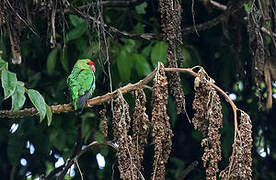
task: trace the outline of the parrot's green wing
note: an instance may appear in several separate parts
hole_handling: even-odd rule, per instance
[[[67,82],[72,95],[73,105],[75,110],[82,109],[85,104],[86,100],[90,98],[95,89],[95,76],[93,71],[92,70],[84,69],[74,68],[70,76],[68,77]]]

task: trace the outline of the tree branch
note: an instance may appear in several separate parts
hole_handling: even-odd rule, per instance
[[[120,30],[114,27],[104,24],[95,18],[89,15],[82,12],[81,10],[91,7],[94,3],[78,7],[75,7],[70,4],[69,9],[66,10],[67,13],[72,13],[98,25],[101,25],[111,33],[113,33],[121,37],[132,39],[157,40],[162,40],[163,35],[161,34],[150,33],[138,34],[132,34],[120,31]],[[204,23],[193,26],[187,27],[182,29],[182,35],[186,35],[189,34],[194,33],[197,31],[201,31],[212,28],[213,27],[221,23],[226,20],[226,17],[234,13],[241,8],[245,2],[250,1],[248,0],[244,0],[246,1],[241,1],[236,4],[232,5],[231,3],[228,7],[226,6],[222,6],[225,10],[225,12],[217,17],[211,20]],[[103,6],[108,6],[115,5],[112,7],[118,6],[123,4],[123,7],[127,7],[133,5],[139,5],[137,4],[144,2],[141,0],[131,0],[129,1],[103,1]]]
[[[108,26],[108,25],[103,23],[95,18],[89,15],[82,12],[81,11],[80,9],[71,5],[70,4],[70,9],[72,13],[87,20],[88,21],[92,22],[100,26],[103,26],[106,30],[119,36],[122,37],[133,39],[141,39],[148,40],[157,39],[162,40],[161,35],[152,33],[136,34],[131,34],[124,32],[121,31],[114,27]]]
[[[194,169],[195,169],[198,164],[198,161],[195,161],[193,162],[186,168],[181,172],[180,173],[176,178],[176,180],[184,180],[189,173]]]
[[[122,94],[138,89],[145,88],[148,83],[153,79],[156,73],[157,68],[143,79],[138,82],[134,84],[129,84],[114,91],[110,93],[90,99],[86,102],[85,108],[90,108],[97,104],[101,104],[105,102],[109,101],[116,97],[121,93]],[[63,172],[58,179],[62,179],[66,174],[68,170],[75,162],[78,158],[92,147],[100,145],[109,145],[116,149],[112,142],[108,142],[100,143],[95,141],[91,143],[85,148],[77,153],[73,158],[69,159],[65,165],[57,168],[52,171],[45,179],[46,179],[50,176],[52,176],[61,171]],[[12,111],[4,110],[0,111],[0,118],[18,118],[27,116],[31,116],[38,115],[38,111],[34,108],[26,108],[16,113],[10,112]],[[230,104],[232,108],[234,115],[234,128],[235,136],[238,131],[237,112],[237,108],[235,104],[223,90],[216,85],[210,81],[210,85],[218,91],[221,95],[225,97]],[[192,71],[196,68],[203,68],[200,66],[196,66],[192,68],[164,68],[164,71],[169,72],[180,72],[187,73],[195,77],[199,76],[197,72]],[[54,105],[50,106],[52,113],[57,113],[73,111],[73,108],[71,104],[65,104],[61,105]]]
[[[42,178],[42,180],[48,180],[52,178],[53,176],[61,171],[63,172],[56,178],[59,180],[63,180],[64,178],[64,177],[72,165],[77,161],[79,157],[89,150],[91,148],[95,146],[99,146],[106,145],[110,146],[117,150],[117,148],[113,145],[111,141],[104,142],[100,142],[94,141],[88,145],[72,158],[68,160],[67,160],[66,164],[56,168],[49,173],[46,177]]]
[[[100,1],[99,4],[100,6],[107,7],[120,7],[118,8],[127,7],[136,6],[144,2],[146,0],[136,0],[120,1],[114,1],[110,0],[112,1]],[[90,3],[86,5],[80,6],[79,8],[80,10],[84,10],[89,9],[89,8],[94,6],[94,8],[97,4],[97,2],[93,2],[91,3]],[[64,13],[70,12],[70,9],[65,9]]]
[[[222,10],[226,10],[227,8],[228,7],[224,5],[215,1],[211,0],[209,0],[210,4],[211,4],[215,7]]]
[[[201,31],[212,28],[213,27],[221,23],[227,19],[227,18],[230,14],[234,14],[236,12],[241,8],[243,7],[244,3],[245,3],[250,0],[245,0],[243,1],[239,1],[238,3],[234,4],[229,4],[228,6],[224,6],[223,4],[224,13],[213,19],[204,23],[193,26],[187,27],[182,29],[182,34],[185,35],[192,33],[196,33],[197,31]],[[214,5],[215,2],[213,1],[210,3]],[[217,3],[216,5],[218,5]]]
[[[92,99],[88,100],[85,106],[85,108],[90,108],[96,105],[109,101],[118,96],[118,91],[119,91],[123,94],[131,91],[143,88],[145,88],[145,85],[149,83],[153,78],[154,77],[157,70],[156,68],[155,70],[146,77],[138,82],[134,84],[129,84],[114,91],[101,96],[98,96]],[[27,116],[31,116],[38,115],[38,111],[34,108],[26,108],[16,113],[14,113],[8,110],[4,110],[0,111],[0,118],[21,118]],[[237,120],[237,108],[235,104],[224,91],[213,83],[210,83],[212,87],[213,87],[222,95],[227,99],[231,106],[233,110],[234,115],[234,119],[235,133],[238,125]],[[73,111],[73,108],[71,104],[65,104],[61,105],[54,105],[50,106],[52,113],[56,113],[54,114],[65,112]],[[170,72],[182,72],[187,73],[197,78],[198,74],[193,71],[194,67],[192,68],[164,68],[165,71]],[[200,67],[201,66],[196,66],[196,67]]]
[[[134,84],[129,84],[114,91],[101,96],[96,97],[88,100],[85,106],[85,108],[90,108],[96,105],[109,101],[118,96],[118,92],[119,90],[122,94],[135,90],[140,89],[145,87],[145,85],[151,81],[155,75],[155,74],[157,70],[156,68],[155,70],[142,80]],[[14,113],[8,110],[4,110],[0,111],[0,118],[18,118],[27,116],[31,116],[38,115],[38,111],[34,108],[26,108],[16,113]],[[237,108],[235,104],[223,90],[213,83],[209,84],[218,91],[221,95],[225,97],[230,104],[232,108],[234,116],[234,128],[235,136],[238,131],[237,112]],[[54,105],[50,106],[52,113],[57,113],[73,111],[73,108],[71,104],[65,104],[61,105]],[[164,68],[165,71],[170,72],[182,72],[187,73],[197,78],[198,74],[193,71],[194,68],[197,68],[201,66],[196,66],[192,68]]]
[[[38,111],[34,108],[26,108],[22,110],[21,110],[16,113],[11,112],[13,111],[7,110],[1,110],[0,113],[0,118],[6,118],[4,117],[11,118],[21,118],[27,116],[31,116],[38,115]],[[134,84],[129,84],[125,86],[118,89],[122,94],[138,89],[144,88],[144,84],[145,85],[152,80],[156,72],[156,70],[154,70],[154,71],[142,80]],[[118,96],[117,91],[116,89],[114,92],[108,93],[104,95],[95,97],[96,98],[90,99],[88,100],[85,106],[85,108],[92,107],[95,105],[101,104],[110,100]],[[71,104],[65,104],[61,105],[54,105],[50,106],[52,113],[59,114],[57,113],[68,112],[73,111],[73,108]]]

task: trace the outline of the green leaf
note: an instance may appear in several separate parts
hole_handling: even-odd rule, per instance
[[[0,58],[0,71],[2,71],[5,67],[6,71],[8,67],[8,63],[1,58],[1,55]]]
[[[144,57],[145,56],[143,56],[139,54],[133,54],[132,57],[135,62],[137,72],[139,76],[145,76],[151,73],[152,70],[149,63],[148,62]]]
[[[68,43],[69,41],[77,39],[83,35],[87,30],[87,23],[85,22],[80,24],[68,33],[65,38],[65,43]]]
[[[132,63],[131,59],[129,55],[126,51],[122,50],[119,55],[117,59],[117,65],[121,79],[126,82],[128,82],[130,80],[131,70]]]
[[[162,41],[161,41],[159,42],[158,42],[153,46],[151,54],[151,58],[152,64],[153,64],[155,68],[156,67],[159,61],[163,63],[165,66],[167,63],[167,55],[168,47],[167,43],[166,43]]]
[[[12,96],[12,112],[16,112],[20,110],[23,106],[25,102],[26,98],[25,96],[25,92],[24,83],[20,81],[17,81],[16,89]]]
[[[46,109],[47,121],[48,126],[50,126],[52,121],[52,112],[50,107],[46,104],[44,105],[46,105]]]
[[[43,122],[41,121],[45,118],[46,112],[46,104],[43,97],[42,96],[38,91],[31,89],[30,89],[26,92],[28,92],[28,95],[31,101],[37,110],[39,111],[40,115],[40,122]]]
[[[123,45],[123,50],[129,53],[131,53],[135,51],[136,49],[136,42],[134,40],[130,39],[121,38],[119,39],[125,43],[124,47]]]
[[[3,69],[1,75],[2,86],[4,90],[4,99],[6,99],[11,96],[14,92],[16,88],[17,81],[16,74],[11,72],[6,69]]]
[[[85,20],[75,15],[69,15],[69,18],[73,26],[76,27],[79,25],[86,22],[85,21]]]
[[[148,45],[142,50],[141,54],[145,57],[149,57],[152,50],[152,45],[150,44]]]
[[[69,68],[68,57],[68,52],[67,47],[65,47],[61,50],[60,54],[60,58],[63,69],[67,72],[69,72]]]
[[[252,2],[247,2],[249,3],[244,3],[244,8],[247,13],[250,13],[253,6],[252,7]]]
[[[267,44],[269,45],[271,42],[271,37],[268,35],[266,35],[265,38]]]
[[[52,75],[54,71],[56,64],[58,50],[60,49],[60,46],[58,46],[54,48],[49,54],[47,58],[47,73],[50,75]]]
[[[135,7],[135,9],[138,15],[139,14],[146,14],[145,8],[148,6],[147,2],[145,2]]]

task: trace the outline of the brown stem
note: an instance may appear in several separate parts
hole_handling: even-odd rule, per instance
[[[222,95],[227,99],[231,106],[233,111],[234,119],[234,139],[236,138],[236,134],[239,133],[238,130],[237,113],[237,108],[235,104],[227,94],[219,87],[213,83],[210,82],[210,85],[215,89]],[[164,68],[165,71],[182,72],[188,73],[193,76],[196,77],[199,75],[192,70],[195,68],[187,68],[189,69],[181,68]]]
[[[138,82],[134,84],[129,84],[114,91],[101,96],[98,96],[92,99],[88,100],[85,106],[85,108],[92,107],[95,105],[101,104],[105,102],[109,101],[118,96],[118,90],[123,94],[134,90],[144,88],[146,84],[148,84],[153,78],[156,72],[156,69],[146,77]],[[38,115],[38,111],[34,108],[26,108],[16,113],[14,113],[8,110],[4,110],[0,111],[0,118],[18,118],[28,116]],[[233,111],[234,117],[234,133],[235,131],[234,138],[235,138],[238,131],[237,114],[237,108],[235,104],[223,90],[213,83],[210,83],[212,87],[213,87],[222,95],[227,99],[231,106]],[[62,105],[53,105],[49,107],[51,107],[52,113],[57,113],[73,111],[73,108],[71,104],[64,104]],[[199,75],[192,70],[195,68],[164,68],[165,71],[170,72],[182,72],[187,73],[195,77]]]
[[[11,112],[13,111],[5,110],[1,110],[0,113],[0,118],[21,118],[27,116],[31,116],[38,115],[38,111],[34,108],[24,108],[26,109],[21,110],[16,113]],[[156,72],[156,70],[153,71],[153,72],[143,79],[138,82],[134,84],[129,84],[125,86],[118,89],[123,94],[134,90],[143,88],[146,84],[152,80]],[[104,95],[95,97],[96,98],[90,99],[88,100],[85,106],[85,108],[89,107],[93,107],[95,105],[101,104],[105,102],[109,101],[118,96],[117,90],[113,91]],[[73,108],[71,104],[64,104],[62,105],[54,105],[50,106],[52,113],[56,113],[68,112],[73,111]]]

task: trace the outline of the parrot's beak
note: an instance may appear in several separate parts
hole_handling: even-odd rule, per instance
[[[96,69],[93,63],[92,68],[93,72],[96,72]]]

